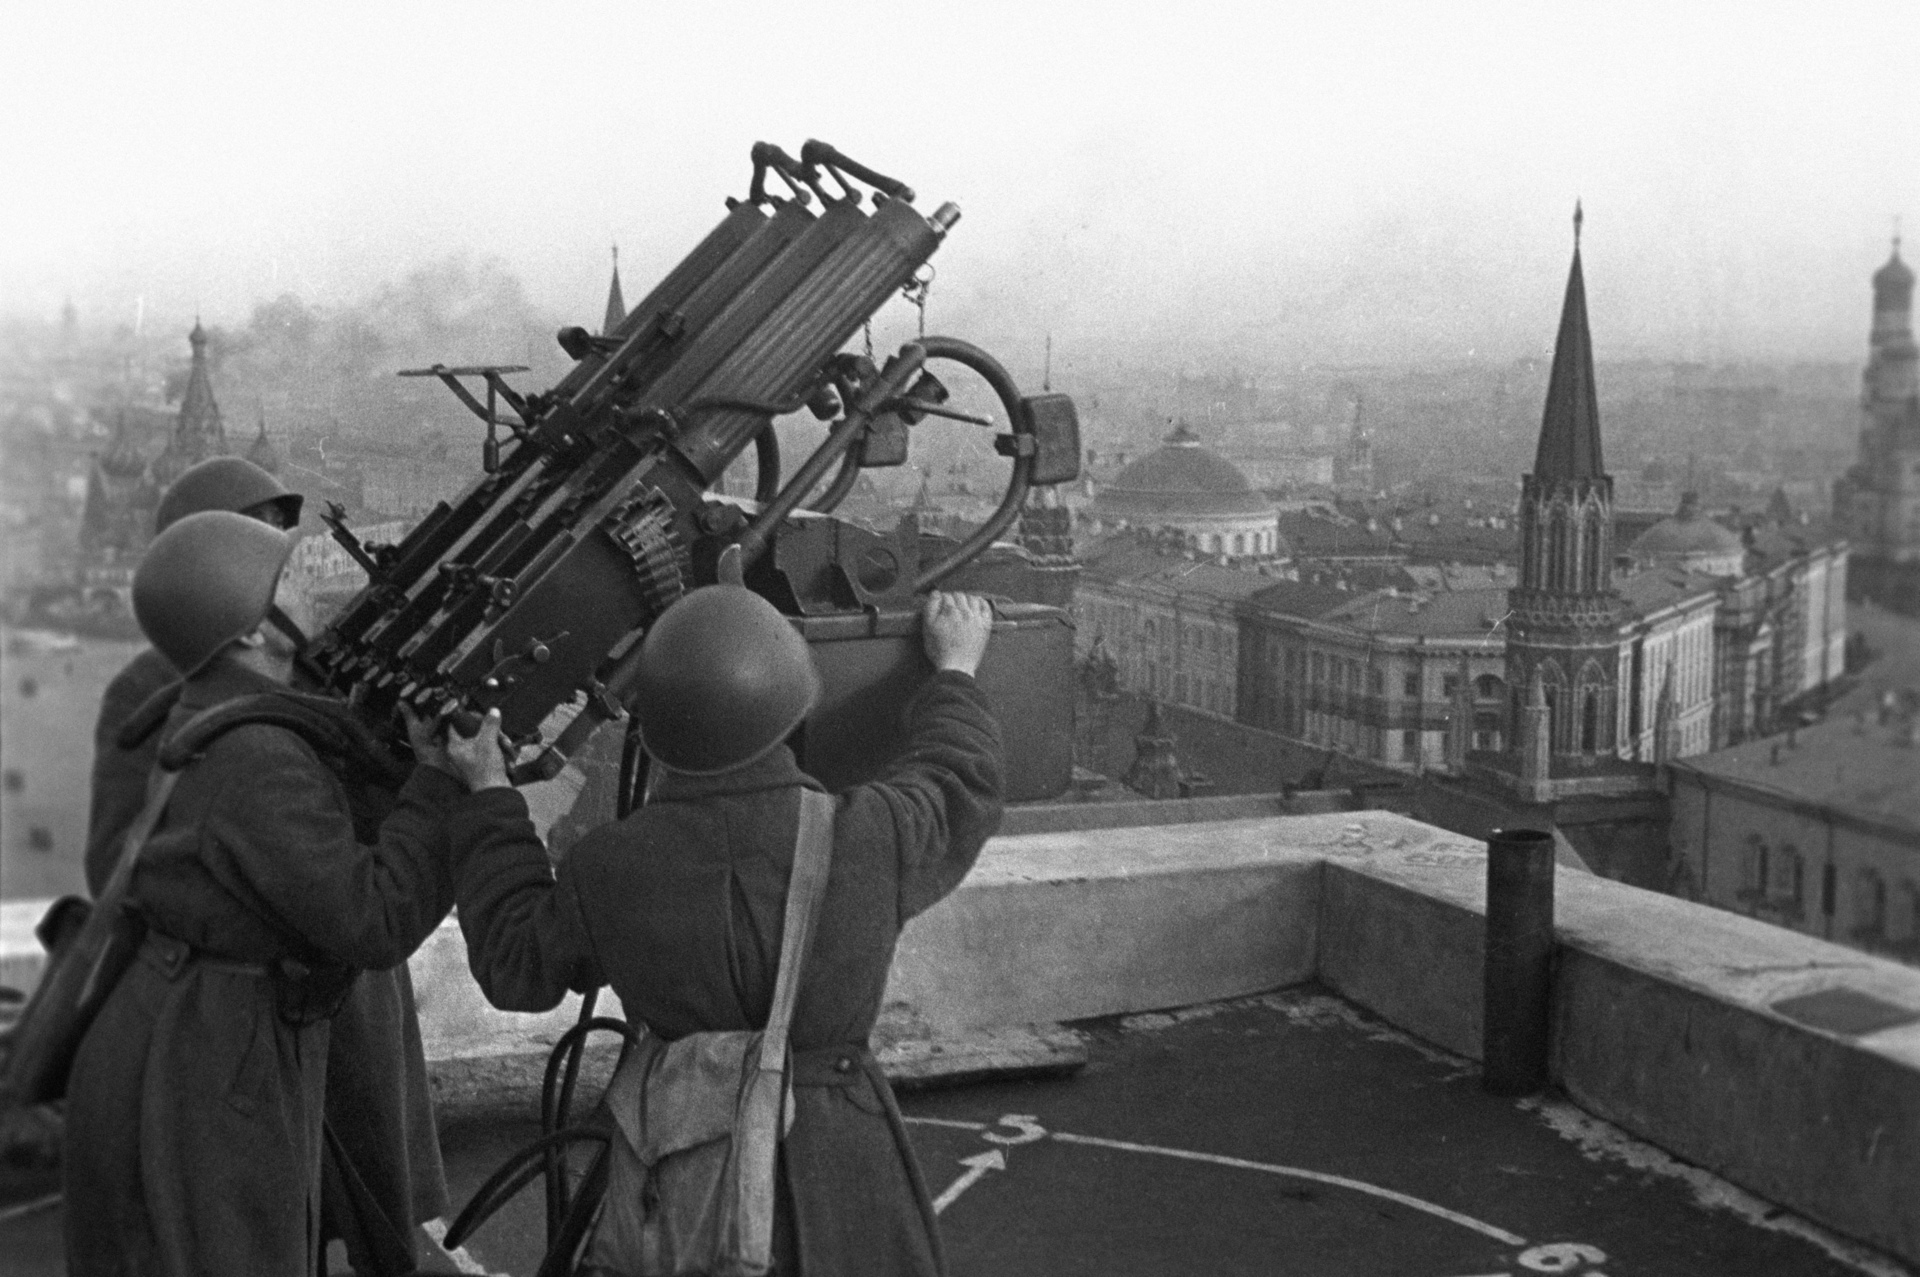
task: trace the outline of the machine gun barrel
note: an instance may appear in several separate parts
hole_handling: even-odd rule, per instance
[[[560,733],[516,778],[551,774],[602,720],[619,715],[626,667],[648,625],[685,590],[711,581],[720,550],[738,543],[753,585],[797,616],[900,601],[970,558],[1009,525],[1030,483],[1060,480],[1035,475],[1041,460],[1078,462],[1077,427],[1068,412],[1034,415],[1035,400],[1023,400],[998,364],[968,344],[935,337],[903,348],[882,370],[842,349],[887,301],[908,286],[959,217],[952,204],[923,216],[906,187],[811,141],[798,162],[765,143],[755,148],[752,191],[603,338],[565,329],[560,338],[576,365],[545,393],[522,395],[504,383],[501,366],[412,370],[442,379],[489,427],[482,472],[455,501],[438,504],[399,544],[362,557],[370,581],[302,657],[310,675],[380,715],[401,704],[473,715],[498,707],[510,740],[529,749]],[[767,555],[802,503],[838,461],[843,468],[822,502],[835,504],[866,464],[898,464],[908,424],[929,412],[967,416],[912,397],[920,367],[931,352],[983,374],[1010,414],[1014,483],[990,524],[926,572],[916,567],[917,548],[876,548],[850,527],[805,533],[806,551]],[[825,414],[845,408],[818,450],[783,484],[771,419],[806,405]],[[707,493],[751,444],[760,469],[756,503],[745,507],[712,500]],[[861,443],[884,424],[898,445],[869,454]],[[778,199],[766,191],[765,173],[777,172],[794,196]],[[569,701],[580,708],[569,728],[548,721]],[[485,378],[486,403],[459,383],[463,375]],[[818,180],[823,167],[845,193],[830,197]],[[847,175],[873,188],[869,212]],[[1035,444],[1035,420],[1052,429],[1047,449]],[[908,566],[881,571],[872,565],[890,555]],[[334,532],[353,551],[359,546],[343,525]]]

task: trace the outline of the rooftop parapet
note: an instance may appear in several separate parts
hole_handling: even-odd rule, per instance
[[[1471,1060],[1481,1053],[1485,846],[1397,815],[1367,812],[1022,834],[995,839],[962,889],[906,929],[889,983],[887,1020],[955,1041],[984,1030],[1177,1008],[1314,980],[1408,1032]],[[1836,1232],[1920,1263],[1920,971],[1727,913],[1563,868],[1556,889],[1559,949],[1553,989],[1552,1081],[1587,1112]],[[491,1011],[472,986],[458,929],[449,922],[413,960],[427,1054],[441,1075],[537,1054],[573,1020],[573,1005],[539,1018]],[[4,905],[6,975],[24,975],[34,903]]]

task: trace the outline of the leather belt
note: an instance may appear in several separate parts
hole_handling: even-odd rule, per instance
[[[272,977],[272,969],[265,964],[244,962],[211,956],[195,949],[186,942],[149,928],[140,951],[140,957],[158,970],[169,980],[177,980],[190,962],[208,971],[254,977]]]

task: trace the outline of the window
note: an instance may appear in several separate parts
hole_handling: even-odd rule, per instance
[[[1854,898],[1854,937],[1862,939],[1877,939],[1885,935],[1887,920],[1887,892],[1885,880],[1874,869],[1863,869],[1857,874]]]
[[[1476,694],[1478,699],[1497,701],[1503,699],[1504,682],[1497,676],[1489,674],[1481,676],[1476,682]]]
[[[1417,699],[1421,695],[1420,678],[1419,672],[1408,672],[1404,677],[1403,693],[1406,698]]]
[[[1369,671],[1368,682],[1368,691],[1374,695],[1381,695],[1384,690],[1384,671],[1376,667]]]
[[[1779,850],[1779,854],[1773,858],[1774,881],[1770,885],[1769,894],[1784,902],[1799,903],[1804,897],[1804,862],[1794,846],[1785,843]]]
[[[1420,733],[1412,728],[1402,731],[1402,757],[1404,761],[1415,762],[1419,761],[1420,743]]]
[[[1455,674],[1448,674],[1442,676],[1442,697],[1450,702],[1457,696],[1460,686],[1459,676]]]
[[[1591,754],[1597,749],[1598,715],[1598,701],[1596,692],[1588,690],[1585,696],[1582,712],[1581,743],[1582,752]]]
[[[1744,886],[1743,894],[1752,898],[1764,898],[1769,886],[1769,850],[1765,841],[1756,834],[1749,834],[1746,843],[1742,863]]]

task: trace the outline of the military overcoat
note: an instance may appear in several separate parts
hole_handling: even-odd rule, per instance
[[[788,1269],[816,1276],[938,1274],[942,1268],[934,1214],[889,1088],[867,1048],[901,926],[959,885],[999,822],[1003,789],[1001,741],[993,714],[971,676],[948,671],[931,677],[907,708],[911,743],[881,779],[838,795],[829,882],[792,1022],[796,1118],[784,1142],[776,1242]],[[474,973],[493,1004],[512,1010],[549,1010],[567,992],[609,983],[629,1017],[670,1040],[695,1031],[760,1028],[770,1011],[802,787],[819,788],[783,746],[755,764],[713,777],[664,772],[641,810],[580,840],[555,875],[528,825],[511,839],[456,827],[454,838],[459,913]]]
[[[252,723],[218,736],[181,772],[170,805],[133,876],[131,893],[153,934],[82,1042],[70,1079],[65,1160],[67,1254],[73,1274],[309,1274],[317,1250],[319,1142],[329,1039],[327,1019],[297,1026],[282,1015],[283,983],[270,973],[283,957],[376,969],[398,965],[439,922],[448,893],[444,829],[456,816],[483,830],[503,805],[496,795],[468,795],[459,781],[426,767],[413,772],[372,846],[357,841],[343,785],[302,737],[282,727]],[[201,709],[279,686],[225,661],[187,683],[165,730],[171,731]]]
[[[387,970],[364,972],[348,992],[332,1022],[326,1104],[335,1131],[360,1181],[400,1233],[413,1240],[411,1225],[447,1215],[449,1202],[410,974],[404,962]],[[154,730],[129,743],[122,735],[130,720],[178,678],[174,667],[154,649],[144,649],[108,683],[96,724],[86,871],[89,890],[97,896],[112,873],[126,830],[139,815],[163,732]],[[357,838],[370,843],[393,799],[368,785],[349,788]],[[433,906],[442,918],[452,902],[445,894]],[[347,1231],[330,1218],[329,1235]],[[330,1216],[341,1204],[327,1201]]]

